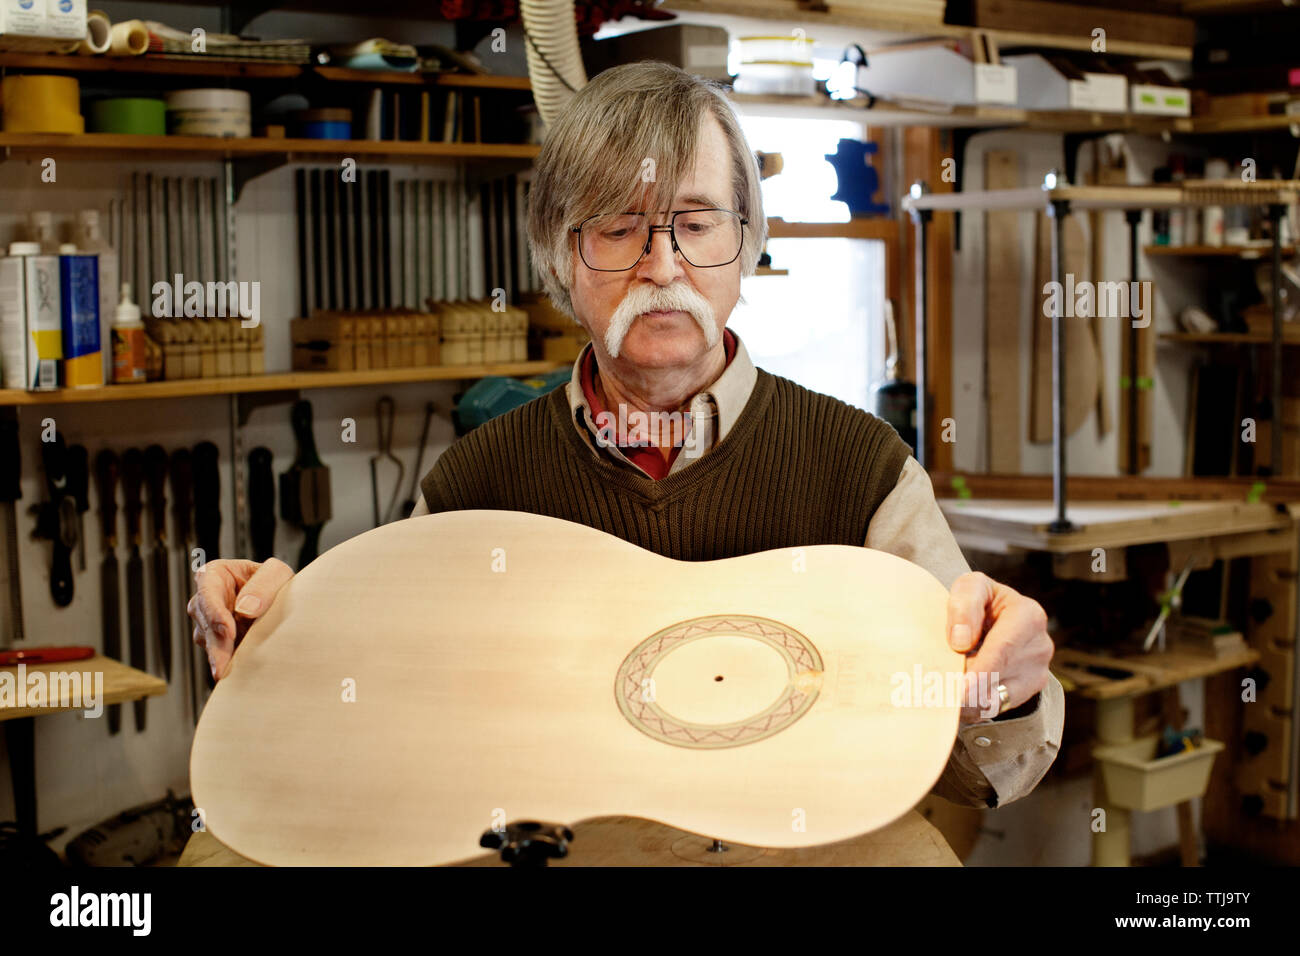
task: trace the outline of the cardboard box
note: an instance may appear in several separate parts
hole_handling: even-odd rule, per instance
[[[587,41],[582,44],[583,57],[591,76],[618,64],[644,60],[658,60],[673,64],[691,73],[725,83],[732,79],[728,69],[729,39],[726,28],[694,24],[674,24],[666,26],[636,31],[604,39]]]
[[[1003,61],[1016,67],[1020,83],[1016,106],[1030,110],[1082,110],[1123,113],[1128,110],[1127,79],[1122,74],[1097,72],[1077,67],[1066,58],[1036,54],[1006,56]]]
[[[87,0],[0,0],[0,50],[24,52],[69,52],[86,34]]]
[[[10,389],[27,388],[25,335],[26,315],[24,267],[22,257],[2,257],[0,261],[0,386]]]
[[[974,105],[983,104],[1016,105],[1021,79],[1007,57],[1002,65],[978,64],[962,52],[960,42],[953,40],[938,40],[891,49],[887,48],[871,52],[867,65],[858,69],[857,87],[888,99],[909,98],[954,105]]]

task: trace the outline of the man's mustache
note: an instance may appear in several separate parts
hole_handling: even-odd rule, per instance
[[[606,352],[614,359],[620,354],[622,344],[634,320],[644,313],[659,311],[681,311],[689,313],[700,327],[709,348],[715,347],[720,337],[712,307],[703,296],[682,280],[667,286],[636,286],[630,289],[614,313],[605,335]]]

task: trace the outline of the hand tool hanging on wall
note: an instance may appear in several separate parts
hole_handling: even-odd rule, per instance
[[[195,532],[198,546],[201,551],[200,560],[205,563],[219,557],[221,517],[219,500],[220,494],[220,478],[218,468],[219,453],[216,445],[211,442],[203,442],[193,447],[192,468]]]
[[[12,410],[6,410],[5,418],[0,418],[0,520],[4,525],[6,565],[5,574],[7,579],[4,614],[0,618],[0,627],[8,627],[8,632],[0,632],[0,646],[7,646],[10,640],[15,642],[23,640],[23,623],[21,593],[21,581],[18,556],[18,529],[16,502],[21,496],[21,458],[17,419]]]
[[[172,654],[171,639],[170,588],[166,533],[166,501],[165,492],[167,477],[168,455],[161,445],[154,444],[145,449],[144,462],[153,533],[152,561],[154,573],[154,604],[155,646],[164,679],[170,682]]]
[[[184,650],[184,670],[187,699],[196,725],[198,718],[195,666],[195,646],[191,638],[189,621],[186,610],[186,599],[192,579],[189,564],[191,534],[192,484],[192,463],[189,449],[181,448],[172,453],[169,471],[171,491],[174,538],[178,548],[178,579],[182,585],[182,599],[179,617],[179,630]]]
[[[427,402],[425,408],[425,416],[414,470],[407,499],[401,505],[401,517],[406,518],[411,515],[416,505],[416,494],[418,485],[422,477],[421,468],[431,422],[435,413],[435,407],[433,402]]]
[[[198,559],[201,565],[219,557],[221,516],[219,500],[220,496],[220,477],[218,467],[218,448],[213,442],[202,442],[195,446],[192,453],[192,468],[195,536],[200,553]],[[204,668],[205,683],[210,688],[215,687],[215,679],[208,668]]]
[[[103,637],[103,655],[114,660],[121,660],[120,603],[119,568],[116,554],[117,532],[117,513],[116,494],[119,464],[117,454],[106,449],[98,453],[96,460],[96,479],[101,521],[101,536],[104,552],[101,568],[101,602]],[[121,719],[121,705],[110,705],[107,710],[108,724],[110,735],[118,733]]]
[[[68,487],[68,495],[74,500],[76,512],[78,563],[81,571],[86,571],[84,523],[83,515],[89,510],[88,489],[88,452],[82,444],[68,446],[66,464]]]
[[[61,435],[56,433],[52,441],[42,441],[42,457],[47,489],[47,501],[29,509],[37,518],[36,527],[32,534],[33,539],[49,539],[53,545],[50,580],[50,593],[57,607],[67,607],[73,599],[73,583],[70,552],[76,543],[76,504],[68,493],[67,468],[67,451]]]
[[[138,448],[130,448],[122,455],[121,468],[129,552],[126,570],[127,586],[127,614],[129,666],[148,672],[146,644],[146,614],[145,609],[143,559],[141,554],[142,492],[144,473],[143,455]],[[133,704],[137,732],[143,732],[146,724],[146,703],[142,698]]]
[[[281,517],[287,522],[303,529],[304,536],[297,567],[299,571],[317,556],[320,533],[324,523],[331,518],[330,470],[323,465],[317,451],[312,430],[312,407],[310,401],[300,400],[294,404],[291,413],[291,420],[297,444],[295,460],[289,470],[280,476]]]
[[[404,465],[392,450],[393,433],[395,422],[395,401],[389,396],[383,396],[378,399],[376,407],[376,423],[378,438],[378,453],[370,457],[370,467],[372,482],[372,500],[374,528],[391,520],[404,477]],[[392,462],[397,466],[398,472],[391,496],[388,500],[387,506],[381,511],[380,504],[378,469],[379,463],[385,459]]]
[[[275,482],[272,470],[272,453],[268,448],[260,446],[251,450],[248,457],[248,488],[250,535],[254,560],[262,562],[273,556],[276,519],[274,510]]]

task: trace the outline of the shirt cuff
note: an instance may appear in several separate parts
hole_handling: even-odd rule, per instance
[[[950,760],[934,790],[936,794],[955,803],[993,808],[1013,802],[1030,793],[1047,772],[1059,751],[1064,719],[1064,691],[1054,675],[1049,675],[1048,683],[1039,694],[1014,710],[993,720],[961,726]]]

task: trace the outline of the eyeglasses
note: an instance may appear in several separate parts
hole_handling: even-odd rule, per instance
[[[711,268],[730,264],[740,255],[743,239],[742,226],[749,222],[734,211],[717,208],[673,211],[668,225],[651,225],[647,213],[611,213],[589,217],[571,231],[579,234],[579,251],[585,265],[595,271],[619,272],[633,269],[648,252],[655,232],[669,232],[673,250],[681,254],[687,263],[698,268]]]

